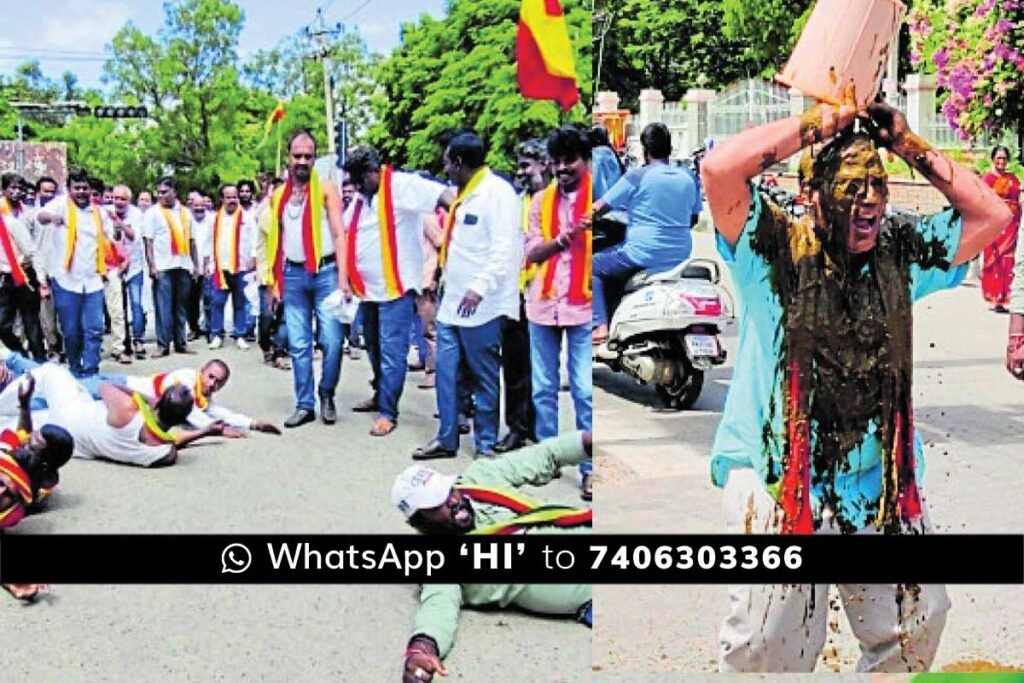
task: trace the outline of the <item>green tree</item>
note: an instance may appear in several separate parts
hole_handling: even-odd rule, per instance
[[[687,90],[697,87],[721,88],[741,78],[754,76],[761,72],[762,66],[746,52],[743,39],[728,36],[723,32],[724,12],[721,1],[687,0],[664,0],[655,4],[644,0],[606,0],[595,5],[595,36],[605,29],[600,89],[616,90],[626,108],[635,108],[641,89],[659,88],[668,100],[680,100]]]
[[[510,171],[514,164],[514,146],[525,138],[544,134],[563,120],[586,121],[585,107],[578,104],[568,116],[562,116],[556,103],[526,100],[518,92],[514,49],[520,5],[519,0],[451,0],[445,20],[422,16],[417,23],[402,25],[402,44],[375,72],[383,93],[373,100],[378,120],[370,130],[369,141],[381,150],[389,162],[439,172],[441,168],[440,136],[456,129],[474,129],[489,145],[488,163],[497,170]],[[583,104],[592,101],[591,6],[586,0],[564,0],[563,5],[574,53]]]
[[[784,66],[806,22],[814,3],[810,0],[761,0],[755,3],[744,0],[721,0],[723,15],[722,29],[725,35],[742,48],[742,56],[760,69],[759,76],[770,77]]]

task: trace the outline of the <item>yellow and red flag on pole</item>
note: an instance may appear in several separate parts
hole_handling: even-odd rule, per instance
[[[280,122],[285,116],[285,111],[284,102],[279,101],[268,117],[265,126],[265,133],[263,138],[257,147],[257,149],[263,146],[266,142],[275,123]],[[282,137],[283,126],[278,126],[276,174],[280,175]]]
[[[520,92],[525,97],[531,99],[547,99],[557,101],[566,112],[580,99],[573,53],[564,13],[559,0],[522,0],[516,47],[517,75]]]

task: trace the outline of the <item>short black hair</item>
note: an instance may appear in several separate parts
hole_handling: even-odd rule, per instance
[[[106,186],[103,180],[99,178],[95,177],[90,177],[88,182],[92,191],[101,194],[103,194]]]
[[[214,365],[220,368],[224,373],[225,377],[225,381],[230,378],[230,369],[226,362],[220,359],[212,359],[205,364],[204,363],[203,369],[211,365]]]
[[[175,181],[172,177],[168,176],[164,176],[159,179],[156,184],[156,188],[163,187],[167,187],[177,192],[177,186]]]
[[[664,123],[658,122],[654,122],[646,126],[641,134],[641,144],[649,157],[655,159],[668,159],[672,151],[672,141],[671,134],[668,128]]]
[[[16,172],[5,172],[0,178],[0,189],[6,190],[13,185],[25,186],[25,179]]]
[[[43,175],[36,182],[35,186],[37,193],[39,192],[43,183],[52,183],[55,188],[59,186],[57,182],[53,177]]]
[[[221,187],[221,191],[225,187],[234,186],[240,191],[243,187],[247,187],[254,195],[256,191],[256,189],[253,181],[248,179],[242,179],[235,183],[228,183]]]
[[[589,161],[591,157],[591,145],[586,131],[579,127],[572,124],[567,124],[553,130],[549,135],[547,142],[547,149],[549,157],[553,160],[562,160],[566,161],[580,159]]]
[[[371,147],[363,146],[351,150],[343,166],[343,170],[348,172],[353,182],[366,176],[366,174],[380,170],[380,162],[379,155],[376,150]]]
[[[87,171],[82,168],[73,168],[68,172],[67,187],[70,188],[75,183],[83,183],[90,184],[90,177]]]
[[[1001,151],[1005,153],[1008,159],[1012,156],[1008,147],[1004,145],[996,145],[992,150],[990,158],[994,159],[996,155]]]
[[[231,183],[224,183],[219,189],[219,197],[223,198],[224,191],[228,188],[234,187],[236,190],[240,189],[241,183],[237,184]]]
[[[593,125],[588,134],[589,139],[592,147],[611,146],[609,135],[607,129],[602,125]]]
[[[74,448],[74,440],[71,434],[63,427],[52,424],[46,424],[39,430],[46,442],[45,452],[49,466],[55,471],[67,463],[72,455]]]
[[[159,399],[156,408],[156,414],[161,424],[169,428],[185,423],[194,406],[194,397],[192,392],[186,385],[176,384],[165,389]]]
[[[458,161],[464,166],[470,168],[478,168],[484,165],[486,160],[487,150],[483,141],[476,133],[469,131],[463,131],[454,135],[447,144],[448,158],[452,161]]]

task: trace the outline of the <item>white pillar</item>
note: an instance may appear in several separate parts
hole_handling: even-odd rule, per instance
[[[709,134],[709,105],[714,100],[716,95],[715,91],[707,89],[690,89],[685,95],[687,124],[684,154],[688,154],[702,145]]]
[[[906,77],[905,86],[907,93],[906,119],[911,129],[927,139],[931,138],[931,125],[935,119],[936,107],[936,85],[935,76],[930,74],[911,74]]]
[[[660,90],[654,89],[645,89],[640,92],[639,101],[638,132],[642,132],[648,124],[662,121],[664,98]]]
[[[614,111],[618,110],[620,99],[616,92],[612,91],[602,91],[597,94],[594,112],[601,112]]]

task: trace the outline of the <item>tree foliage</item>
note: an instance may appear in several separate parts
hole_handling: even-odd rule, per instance
[[[488,163],[496,169],[507,171],[513,167],[515,144],[529,137],[542,135],[565,120],[586,121],[585,107],[578,105],[564,118],[557,105],[550,102],[526,100],[517,92],[515,46],[520,0],[450,0],[447,18],[442,21],[423,15],[417,23],[402,25],[402,45],[377,67],[376,76],[383,92],[373,100],[378,121],[370,130],[369,139],[391,163],[440,172],[441,166],[440,137],[456,129],[472,129],[482,136],[489,146]],[[583,103],[592,101],[591,12],[587,0],[563,0]]]
[[[1016,129],[1018,153],[1024,159],[1024,78],[1024,14],[1020,0],[915,0],[908,19],[913,43],[912,60],[923,71],[936,74],[943,114],[964,140],[981,138],[983,134],[996,139]]]

